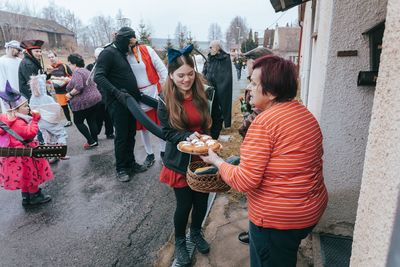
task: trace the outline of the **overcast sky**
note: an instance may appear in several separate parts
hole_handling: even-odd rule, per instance
[[[153,37],[173,37],[178,22],[180,22],[188,28],[196,40],[203,41],[208,40],[208,29],[211,23],[215,22],[219,24],[225,38],[225,33],[232,19],[237,15],[246,18],[247,26],[255,31],[261,32],[267,27],[274,27],[276,20],[279,25],[284,25],[288,22],[294,22],[297,18],[297,8],[293,8],[283,13],[280,12],[276,14],[269,0],[232,0],[228,1],[208,0],[201,0],[197,1],[189,0],[122,0],[100,0],[94,1],[72,0],[54,0],[54,4],[70,9],[86,24],[90,18],[101,14],[115,17],[119,8],[122,10],[123,15],[131,20],[134,30],[142,18],[146,24],[151,26]],[[48,5],[49,0],[32,0],[38,9]]]

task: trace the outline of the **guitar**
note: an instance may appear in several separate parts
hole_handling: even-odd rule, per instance
[[[65,157],[67,152],[67,146],[65,145],[40,145],[40,146],[29,148],[30,147],[24,148],[4,147],[0,147],[0,157],[12,157],[25,156],[38,158],[51,157]]]

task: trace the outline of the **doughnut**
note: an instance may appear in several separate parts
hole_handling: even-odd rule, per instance
[[[207,135],[203,135],[198,139],[194,139],[190,141],[185,141],[179,142],[178,147],[179,150],[185,153],[206,154],[208,153],[208,149],[210,148],[214,151],[218,151],[222,146],[218,141],[211,138],[211,137]]]
[[[201,141],[205,142],[212,139],[212,137],[208,135],[202,135],[200,138]]]
[[[193,152],[193,146],[191,142],[185,141],[183,141],[178,144],[178,148],[180,151],[189,153]]]
[[[211,139],[211,140],[206,141],[207,146],[210,147],[213,151],[217,151],[219,148],[220,150],[221,144],[215,140]]]

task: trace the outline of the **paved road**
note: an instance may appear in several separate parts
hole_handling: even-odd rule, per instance
[[[83,151],[82,146],[84,139],[73,126],[68,129],[70,137],[69,155],[71,159],[57,164],[54,169],[57,178],[47,184],[45,190],[54,197],[51,202],[40,207],[25,209],[21,206],[20,192],[0,190],[0,266],[151,266],[156,257],[157,252],[173,232],[172,217],[174,206],[174,198],[172,190],[158,181],[158,176],[161,165],[159,161],[147,172],[137,175],[128,183],[120,183],[114,177],[113,141],[104,139],[102,133],[100,137],[100,147],[90,151]],[[136,155],[140,163],[145,155],[143,147],[139,142]]]
[[[158,251],[173,231],[172,217],[175,204],[172,190],[158,181],[158,177],[161,166],[159,159],[151,169],[144,173],[136,175],[130,183],[119,183],[114,177],[113,141],[105,139],[103,134],[100,135],[100,146],[90,151],[82,150],[83,139],[74,126],[68,128],[70,160],[60,162],[53,168],[56,175],[55,179],[47,183],[45,189],[54,198],[50,203],[34,208],[22,208],[21,203],[20,192],[0,190],[0,266],[151,266]],[[245,87],[246,70],[244,70],[240,81],[236,81],[236,73],[233,73],[234,79],[233,100],[237,99],[241,89]],[[139,137],[137,139],[136,156],[139,162],[143,161],[145,153]],[[154,150],[158,148],[157,140],[153,140]]]

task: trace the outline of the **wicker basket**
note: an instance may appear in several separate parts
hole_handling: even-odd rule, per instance
[[[211,165],[201,161],[196,161],[190,163],[188,167],[187,176],[187,180],[189,187],[195,191],[206,193],[213,192],[224,192],[230,190],[230,186],[225,183],[220,177],[219,173],[214,174],[210,174],[198,175],[194,173],[195,170],[202,167],[210,166]]]

